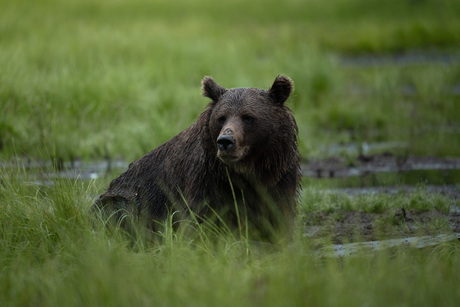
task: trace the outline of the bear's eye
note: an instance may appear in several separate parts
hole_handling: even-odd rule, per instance
[[[254,122],[254,118],[252,116],[248,115],[243,115],[242,117],[242,121],[246,124],[252,124]]]
[[[224,116],[222,116],[218,118],[219,125],[220,124],[224,124],[226,120],[226,117]]]

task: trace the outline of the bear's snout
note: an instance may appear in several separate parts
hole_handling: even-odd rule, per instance
[[[226,134],[224,135],[220,135],[217,139],[217,143],[219,150],[224,151],[226,151],[234,147],[235,143],[235,139],[230,135]]]

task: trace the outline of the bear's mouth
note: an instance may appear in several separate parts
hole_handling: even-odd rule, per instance
[[[239,157],[236,156],[228,153],[228,152],[218,150],[217,156],[220,160],[226,164],[233,164],[239,161]]]
[[[217,157],[224,163],[228,165],[232,165],[238,164],[243,162],[247,156],[249,150],[249,146],[238,146],[228,150],[224,150],[218,149],[217,153]]]

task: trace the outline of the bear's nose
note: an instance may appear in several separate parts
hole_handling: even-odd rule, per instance
[[[219,150],[224,151],[225,151],[234,147],[235,143],[235,139],[230,135],[222,135],[218,137],[217,142],[217,143]]]

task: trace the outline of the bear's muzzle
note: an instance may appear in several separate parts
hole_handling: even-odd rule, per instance
[[[220,135],[217,139],[217,145],[219,150],[222,151],[226,151],[232,149],[235,145],[236,142],[234,138],[230,135]]]

